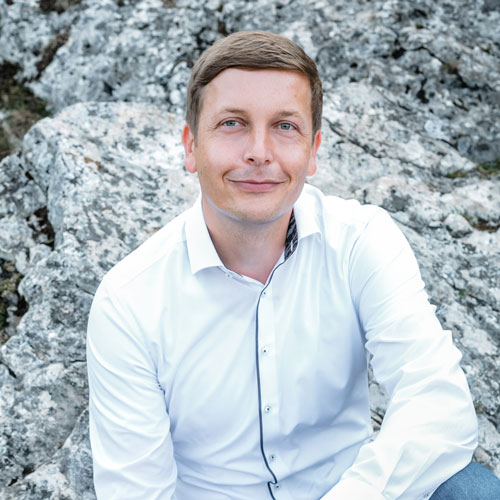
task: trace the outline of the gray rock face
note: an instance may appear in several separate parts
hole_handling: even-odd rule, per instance
[[[56,110],[80,101],[132,100],[166,104],[171,111],[179,111],[183,105],[184,90],[190,67],[201,51],[218,38],[234,31],[250,29],[269,29],[294,38],[317,60],[327,89],[358,80],[386,89],[398,105],[406,109],[408,121],[413,131],[424,130],[436,138],[451,144],[463,155],[480,162],[493,162],[500,156],[500,37],[498,28],[500,9],[491,0],[422,1],[418,3],[395,0],[357,1],[259,0],[234,2],[190,0],[115,0],[88,0],[84,2],[39,2],[35,0],[16,2],[1,0],[2,30],[0,37],[0,58],[20,64],[22,77],[29,80],[30,87]],[[421,116],[416,122],[411,118],[416,112]]]
[[[4,256],[24,263],[22,270],[25,275],[18,291],[29,303],[29,309],[1,350],[2,388],[0,395],[0,452],[3,462],[0,471],[1,488],[11,484],[1,498],[84,498],[92,495],[91,464],[86,425],[87,388],[85,362],[85,333],[87,316],[93,294],[104,272],[136,246],[191,203],[197,192],[195,180],[182,171],[182,151],[179,132],[183,121],[159,109],[138,104],[99,104],[76,105],[63,111],[55,118],[41,121],[26,135],[20,154],[5,159],[1,165],[2,185],[10,185],[9,198],[26,201],[26,193],[30,193],[32,205],[24,206],[11,201],[7,219],[12,227],[24,228],[18,237],[4,243]],[[26,221],[39,205],[46,206],[55,236],[52,248],[43,242]]]
[[[19,152],[6,158],[0,165],[0,498],[93,499],[91,461],[87,430],[87,396],[84,343],[87,316],[93,293],[105,271],[193,201],[198,190],[196,180],[184,172],[180,136],[185,88],[192,63],[207,46],[224,34],[243,29],[268,29],[295,38],[318,62],[325,86],[324,136],[317,173],[310,181],[325,192],[383,206],[393,215],[413,246],[440,321],[453,332],[473,394],[480,424],[480,444],[475,457],[500,475],[500,367],[498,361],[500,343],[500,13],[498,3],[489,0],[448,2],[360,1],[292,1],[110,0],[32,0],[20,2],[0,0],[0,60],[20,65],[18,77],[59,114],[37,123],[25,137]],[[372,382],[374,426],[382,420],[386,401],[382,390]]]
[[[455,342],[464,354],[462,365],[469,379],[481,428],[481,440],[476,457],[500,474],[500,450],[495,443],[499,443],[500,413],[498,408],[500,371],[498,360],[500,341],[500,213],[500,175],[484,179],[472,163],[463,157],[453,148],[423,131],[415,135],[407,123],[406,111],[388,101],[386,91],[352,82],[329,93],[325,100],[324,130],[326,138],[320,158],[320,169],[310,182],[325,190],[385,207],[397,221],[415,251],[432,303],[437,306],[437,314],[444,326],[453,331]],[[382,420],[385,397],[374,383],[372,390],[374,421]],[[447,165],[459,166],[460,170],[471,172],[468,176],[455,178],[446,176]]]

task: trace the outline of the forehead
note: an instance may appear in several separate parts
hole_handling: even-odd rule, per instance
[[[251,70],[236,68],[230,68],[221,72],[205,86],[203,94],[203,102],[201,112],[216,112],[227,107],[241,109],[248,111],[281,111],[285,108],[291,111],[310,114],[311,98],[311,89],[308,77],[295,71],[271,69],[257,70]]]

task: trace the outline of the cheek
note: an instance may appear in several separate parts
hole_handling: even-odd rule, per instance
[[[224,172],[223,155],[217,153],[217,149],[204,149],[203,151],[199,151],[197,158],[197,166],[198,178],[201,185],[206,187],[210,185],[213,185],[220,181]]]
[[[220,162],[221,158],[223,158],[223,152],[226,151],[229,146],[230,145],[225,142],[218,139],[212,139],[205,144],[203,148],[202,155],[205,162],[209,164],[216,164]]]
[[[283,169],[288,172],[290,176],[301,178],[307,176],[311,163],[310,155],[306,153],[303,149],[299,148],[287,147],[289,148],[284,148],[279,156],[278,160]]]
[[[214,176],[222,176],[235,165],[235,163],[238,158],[238,146],[231,141],[219,141],[215,144],[211,144],[210,147],[206,148],[203,155],[203,163],[205,170],[209,171],[209,175]]]

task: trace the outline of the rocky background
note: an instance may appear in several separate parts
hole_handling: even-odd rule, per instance
[[[196,179],[184,172],[180,134],[186,85],[193,62],[207,46],[226,34],[245,29],[268,29],[293,38],[317,61],[325,86],[324,138],[318,172],[310,181],[327,192],[382,206],[393,215],[413,246],[438,315],[464,354],[462,365],[471,386],[480,425],[480,445],[474,457],[500,475],[500,67],[500,0],[316,0],[0,0],[0,203],[0,499],[94,499],[88,434],[85,329],[92,296],[105,271],[192,202],[197,192]],[[381,389],[372,382],[374,427],[383,419],[385,398]]]

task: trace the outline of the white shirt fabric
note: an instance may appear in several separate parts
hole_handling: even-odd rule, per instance
[[[200,201],[159,231],[106,275],[95,296],[89,321],[87,346],[90,393],[90,429],[96,493],[99,499],[255,500],[259,499],[316,500],[324,497],[330,500],[415,500],[427,498],[442,482],[469,463],[476,441],[476,418],[465,377],[459,366],[461,355],[453,345],[449,331],[443,331],[427,299],[415,258],[402,234],[383,209],[324,195],[307,184],[294,208],[299,244],[287,259],[282,256],[265,285],[226,269],[218,256],[205,225]],[[391,398],[379,435],[372,441],[367,374],[367,359],[371,358],[374,373]]]

